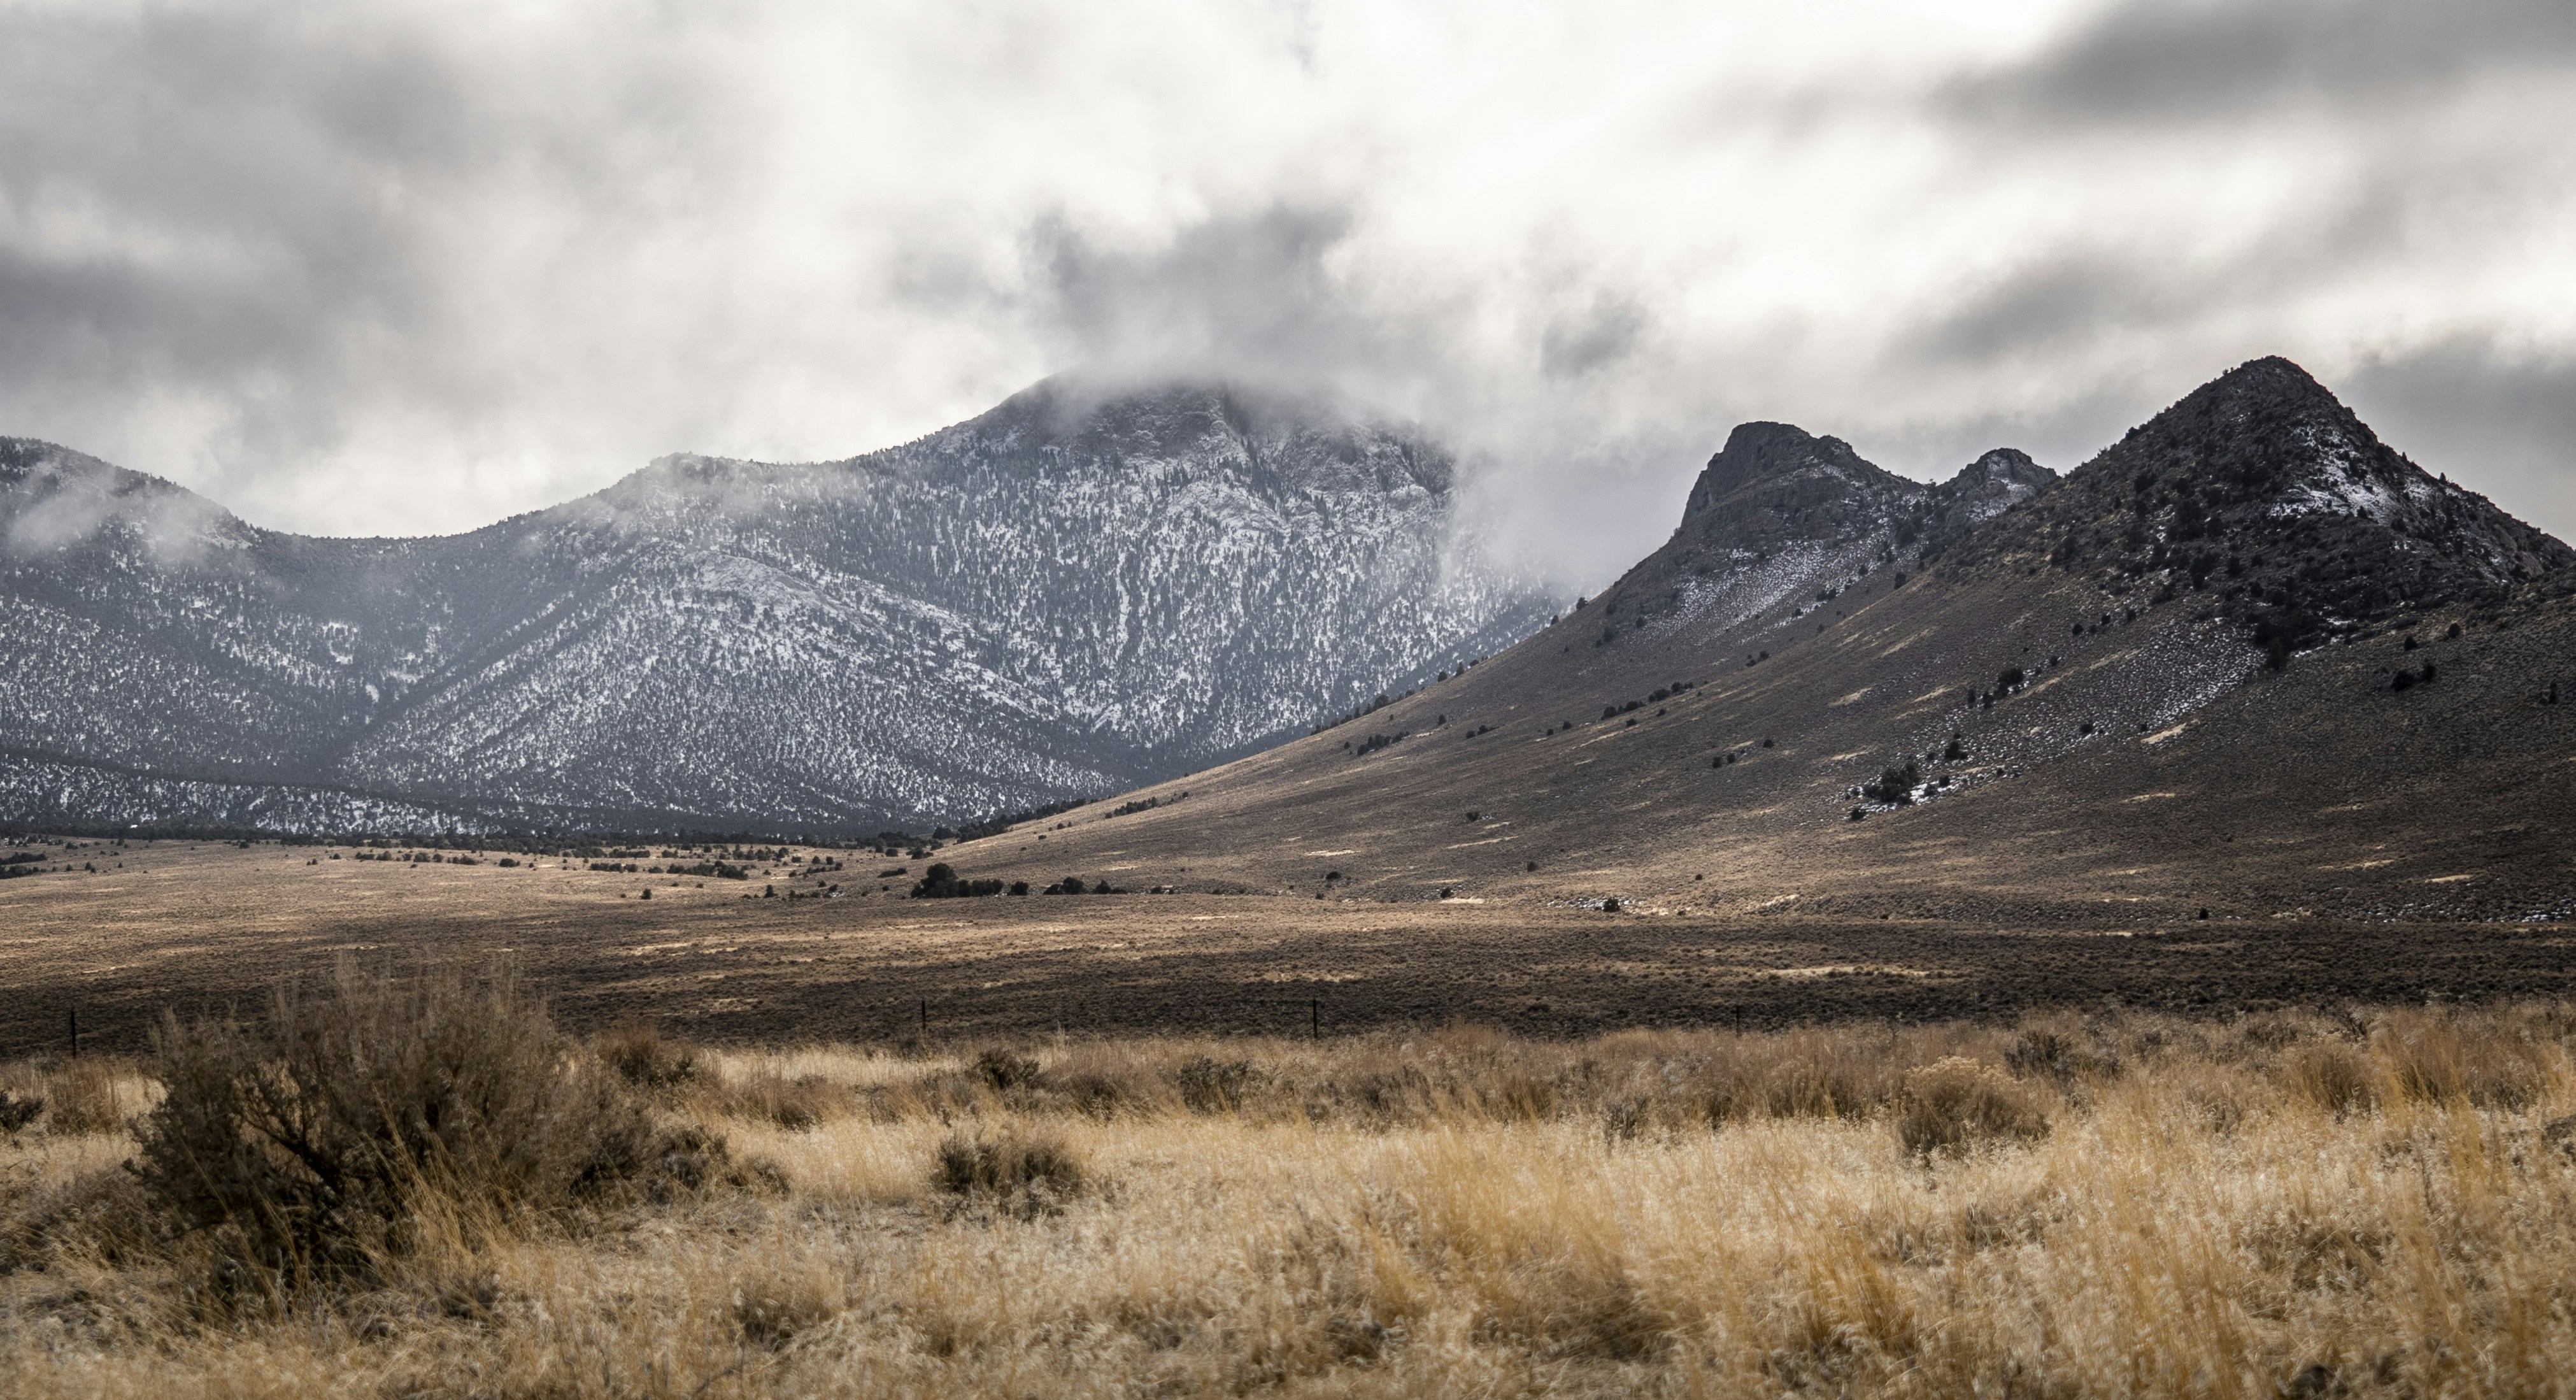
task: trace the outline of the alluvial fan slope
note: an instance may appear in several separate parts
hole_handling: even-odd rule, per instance
[[[1308,405],[1197,385],[1108,394],[1059,379],[913,444],[844,461],[795,465],[670,456],[596,495],[458,537],[400,540],[318,540],[256,529],[178,487],[39,442],[0,441],[0,814],[21,819],[222,819],[284,828],[558,826],[844,831],[920,826],[1113,790],[1232,755],[1545,623],[1548,600],[1451,543],[1451,459],[1422,438]]]

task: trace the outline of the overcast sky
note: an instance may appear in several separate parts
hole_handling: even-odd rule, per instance
[[[1891,470],[1931,477],[2001,444],[2067,469],[2191,386],[2260,353],[2299,359],[2403,450],[2566,538],[2576,527],[2576,6],[2560,0],[2195,3],[1229,3],[1225,0],[1042,3],[58,4],[0,2],[0,433],[43,437],[188,484],[260,524],[326,534],[449,532],[588,492],[673,449],[794,460],[849,456],[968,417],[1044,374],[1076,367],[1224,375],[1342,393],[1437,426],[1465,450],[1488,528],[1571,586],[1595,585],[1668,534],[1693,473],[1735,420],[1772,417],[1841,436]]]

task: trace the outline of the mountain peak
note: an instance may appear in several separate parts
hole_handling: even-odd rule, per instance
[[[1998,448],[1987,451],[1934,489],[1943,504],[1958,506],[1966,521],[1982,521],[2027,499],[2057,480],[2059,475],[2016,448]]]
[[[1719,452],[1712,456],[1694,487],[1684,513],[1685,520],[1752,486],[1781,481],[1812,472],[1888,475],[1859,457],[1848,443],[1832,436],[1816,436],[1792,424],[1751,420],[1736,426]]]
[[[2329,400],[2334,398],[2330,390],[2298,364],[2281,355],[2256,357],[2232,368],[2201,387],[2196,393],[2215,391],[2238,393],[2295,394]]]
[[[936,476],[990,468],[1042,473],[1050,464],[1081,460],[1117,470],[1154,472],[1184,462],[1237,474],[1259,491],[1418,491],[1444,497],[1454,482],[1454,458],[1416,427],[1380,420],[1345,402],[1215,380],[1124,381],[1062,373],[1028,387],[981,416],[907,444],[851,461]]]
[[[2160,424],[2229,427],[2245,432],[2270,427],[2292,418],[2332,418],[2358,424],[2358,419],[2321,383],[2295,362],[2281,356],[2266,356],[2245,362],[2199,385],[2131,431],[2131,437],[2154,430]]]
[[[253,529],[202,496],[163,478],[118,467],[91,456],[37,439],[0,437],[0,550],[10,553],[46,553],[76,547],[117,551],[148,550],[156,564],[200,561],[210,548],[230,548],[252,536]]]
[[[2325,387],[2288,359],[2268,357],[2246,363],[2197,388],[2079,468],[2014,527],[1972,537],[1969,560],[2045,558],[2062,571],[2088,576],[2116,597],[2142,591],[2151,606],[2192,596],[2196,612],[2254,624],[2265,637],[2284,636],[2294,646],[2363,633],[2399,616],[2510,587],[2518,581],[2576,564],[2576,551],[2458,486],[2436,479],[2390,448]]]
[[[2015,448],[1994,448],[1964,466],[1944,485],[1956,489],[1972,489],[1998,483],[2020,485],[2034,490],[2057,479],[2055,471],[2039,464],[2026,453]]]
[[[1899,511],[1922,498],[1926,488],[1885,471],[1860,457],[1847,442],[1783,423],[1758,421],[1739,424],[1699,475],[1673,538],[1603,593],[1604,616],[1623,617],[1631,627],[1725,603],[1751,568],[1784,552],[1835,558],[1834,569],[1863,566]]]

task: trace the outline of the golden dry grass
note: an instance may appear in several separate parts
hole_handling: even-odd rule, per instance
[[[695,1049],[691,1074],[649,1088],[659,1114],[702,1122],[787,1183],[476,1232],[423,1230],[429,1243],[367,1286],[228,1321],[200,1309],[179,1252],[150,1240],[109,1185],[124,1139],[32,1125],[0,1153],[0,1389],[13,1396],[390,1394],[552,1396],[1288,1394],[2515,1395],[2567,1393],[2576,1370],[2575,1008],[2535,1005],[2193,1022],[2136,1016],[2007,1027],[1863,1027],[1772,1036],[1637,1033],[1579,1042],[1526,1041],[1476,1029],[1319,1042],[1063,1042],[916,1059],[821,1046],[774,1053]],[[1074,1183],[939,1182],[941,1150],[960,1141],[1055,1150],[1080,1168]]]

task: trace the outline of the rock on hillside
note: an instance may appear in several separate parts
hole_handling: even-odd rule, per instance
[[[218,816],[298,827],[315,811],[391,811],[408,824],[843,831],[922,826],[1112,790],[1241,752],[1382,690],[1501,646],[1546,620],[1548,600],[1450,541],[1451,460],[1421,436],[1305,404],[1209,385],[1113,393],[1050,380],[973,420],[899,448],[837,462],[785,466],[696,456],[667,457],[597,495],[454,538],[315,540],[256,529],[177,487],[38,442],[0,443],[0,628],[0,812],[12,817],[128,821]]]

